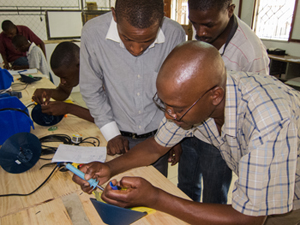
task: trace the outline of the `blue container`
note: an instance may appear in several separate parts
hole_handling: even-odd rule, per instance
[[[24,132],[30,132],[31,127],[33,127],[34,129],[33,123],[30,117],[29,118],[28,110],[22,102],[16,97],[4,97],[0,99],[0,145],[1,145],[11,136],[17,133]]]
[[[13,81],[13,76],[5,69],[0,68],[0,90],[4,89],[8,89],[11,85],[11,84],[14,80]]]

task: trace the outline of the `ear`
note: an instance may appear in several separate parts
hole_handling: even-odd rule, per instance
[[[114,7],[111,7],[112,14],[115,22],[117,23],[116,14]]]
[[[229,18],[231,18],[234,12],[235,6],[236,8],[235,4],[230,4],[228,7],[228,14]]]
[[[212,90],[212,96],[211,94],[212,104],[215,106],[219,105],[224,98],[225,96],[225,92],[223,88],[218,86]]]

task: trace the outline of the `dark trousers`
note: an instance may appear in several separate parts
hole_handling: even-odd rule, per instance
[[[231,181],[232,176],[232,172],[223,159],[218,149],[215,147],[202,141],[195,137],[191,138],[186,138],[181,142],[182,150],[182,154],[179,162],[178,173],[178,187],[194,201],[200,201],[201,195],[201,177],[203,180],[203,202],[210,203],[214,203],[227,204],[227,196]]]
[[[152,164],[154,167],[166,177],[167,177],[168,173],[168,153],[158,159],[157,161]],[[129,137],[124,136],[129,142],[129,147],[130,149],[134,147],[136,145],[147,139],[148,138],[140,138],[136,139]]]
[[[24,57],[21,57],[17,59],[13,62],[12,61],[12,66],[28,66],[29,64],[28,65],[28,61],[27,57],[23,56]]]

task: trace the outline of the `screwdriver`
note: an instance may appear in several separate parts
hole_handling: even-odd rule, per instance
[[[65,167],[72,172],[78,176],[82,179],[85,180],[84,176],[86,175],[83,172],[76,168],[72,165],[69,163],[67,163]],[[90,185],[90,187],[96,188],[96,187],[103,191],[105,189],[100,185],[97,184],[100,182],[95,179],[89,179],[88,181]]]

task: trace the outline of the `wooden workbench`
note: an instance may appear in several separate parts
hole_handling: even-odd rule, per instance
[[[72,172],[63,172],[57,171],[43,187],[33,194],[25,197],[0,197],[0,225],[14,225],[18,224],[29,225],[88,224],[95,225],[104,224],[90,200],[94,195],[89,195],[81,191],[80,187],[71,180]],[[5,171],[0,167],[0,195],[12,193],[29,193],[39,186],[53,170],[54,166],[39,168],[50,161],[39,160],[33,168],[21,174],[12,174]],[[95,124],[76,117],[72,115],[67,115],[61,122],[57,124],[57,130],[53,131],[48,131],[48,127],[44,127],[34,124],[35,129],[30,132],[34,134],[39,138],[51,134],[66,134],[70,136],[75,133],[79,133],[86,137],[96,137],[100,140],[101,146],[106,146],[106,142],[98,128]],[[156,186],[172,194],[188,199],[188,197],[166,178],[162,175],[152,166],[133,169],[115,177],[118,181],[122,176],[139,176],[146,179]],[[137,225],[168,224],[173,225],[186,223],[174,217],[162,212],[156,211],[155,213],[148,215],[132,224]],[[54,85],[46,78],[42,78],[42,80],[29,85],[26,89],[22,91],[22,102],[27,106],[31,101],[31,96],[36,88],[54,88]],[[65,203],[67,199],[77,203],[67,207]],[[81,206],[80,215],[75,216],[73,212]],[[114,157],[107,157],[108,161]]]

